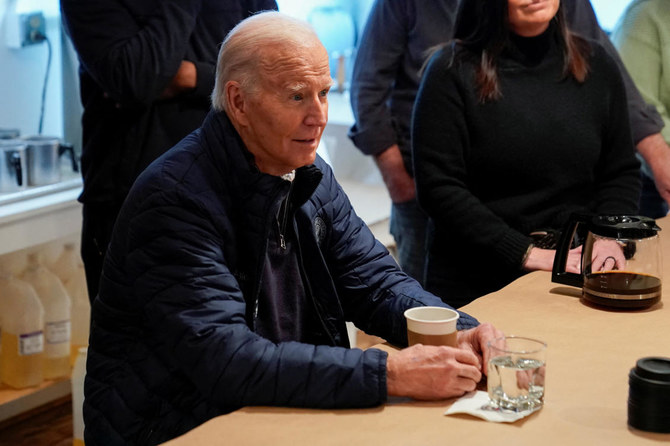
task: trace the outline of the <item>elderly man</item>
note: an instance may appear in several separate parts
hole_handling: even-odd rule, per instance
[[[175,437],[213,417],[247,405],[275,405],[322,408],[368,407],[383,403],[389,394],[430,400],[451,397],[473,390],[482,377],[485,342],[502,333],[461,312],[458,348],[415,345],[390,356],[378,349],[349,349],[345,320],[400,346],[408,345],[403,310],[414,306],[445,305],[402,271],[355,213],[328,166],[315,153],[326,122],[330,79],[327,52],[307,24],[272,11],[247,18],[231,31],[221,47],[212,111],[201,127],[153,163],[136,181],[121,211],[104,266],[99,296],[94,302],[85,392],[85,444],[154,444]]]

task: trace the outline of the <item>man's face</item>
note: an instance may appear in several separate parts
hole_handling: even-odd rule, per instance
[[[329,68],[328,55],[324,47],[318,41],[307,49],[282,47],[266,50],[263,66],[259,75],[260,80],[257,92],[245,95],[245,113],[248,118],[248,124],[241,133],[242,138],[248,149],[254,155],[256,164],[262,172],[277,175],[281,175],[314,162],[318,145],[327,121],[328,107],[327,96],[332,82]]]

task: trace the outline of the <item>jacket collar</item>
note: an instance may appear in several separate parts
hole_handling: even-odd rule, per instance
[[[246,148],[241,138],[225,112],[210,111],[202,126],[202,136],[205,148],[228,187],[238,197],[244,201],[240,205],[245,206],[254,200],[248,194],[260,194],[267,198],[275,196],[278,190],[288,187],[289,182],[279,177],[261,172],[255,164],[253,155]],[[296,169],[293,199],[294,205],[299,206],[305,203],[313,193],[324,175],[314,164]]]

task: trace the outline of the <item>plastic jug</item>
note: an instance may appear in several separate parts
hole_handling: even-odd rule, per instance
[[[73,367],[80,348],[88,345],[88,341],[90,322],[90,304],[88,296],[84,266],[79,253],[75,242],[66,242],[63,247],[61,254],[53,264],[49,265],[49,269],[60,278],[71,300],[72,305],[71,310],[71,364]]]
[[[72,375],[71,383],[72,387],[72,403],[73,425],[73,446],[84,446],[84,436],[83,406],[84,396],[84,382],[86,371],[87,347],[79,348]]]
[[[0,380],[7,385],[18,389],[39,385],[43,380],[44,338],[43,332],[44,322],[44,308],[35,291],[29,284],[16,278],[11,272],[11,268],[7,266],[8,255],[0,259],[0,326],[2,331],[1,335],[0,360]]]
[[[45,343],[44,374],[44,379],[52,379],[70,376],[71,368],[70,363],[71,315],[71,300],[59,278],[41,264],[41,256],[39,252],[30,252],[28,256],[28,265],[22,278],[33,286],[44,308],[44,339]]]

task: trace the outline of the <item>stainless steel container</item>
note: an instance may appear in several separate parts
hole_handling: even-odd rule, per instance
[[[61,181],[60,157],[65,153],[69,153],[71,158],[73,171],[78,171],[77,163],[75,158],[74,149],[72,145],[61,143],[60,139],[55,137],[41,136],[30,136],[22,139],[27,145],[27,155],[28,183],[32,186],[38,186],[52,184]]]
[[[15,192],[26,189],[27,185],[26,176],[26,155],[27,147],[24,142],[16,140],[0,140],[0,193],[4,193]]]
[[[19,138],[21,132],[17,129],[10,129],[0,128],[0,140],[15,139]]]

